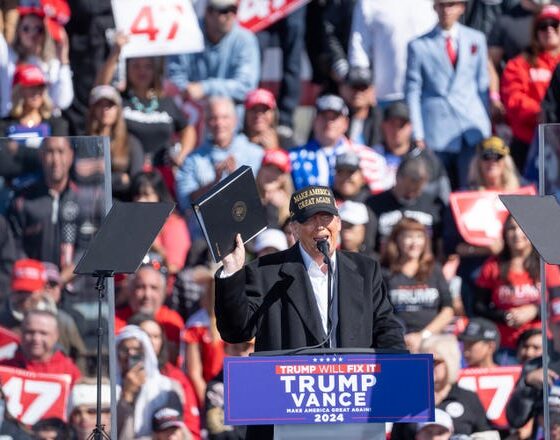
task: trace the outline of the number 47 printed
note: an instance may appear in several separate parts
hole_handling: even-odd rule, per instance
[[[202,34],[190,0],[112,0],[112,7],[117,29],[129,36],[129,41],[123,48],[122,54],[124,58],[133,57],[156,56],[202,51],[204,47]]]

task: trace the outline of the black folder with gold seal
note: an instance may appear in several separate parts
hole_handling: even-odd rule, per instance
[[[216,263],[235,248],[235,237],[239,232],[244,243],[255,237],[267,227],[266,213],[261,203],[256,184],[251,168],[247,166],[242,166],[213,187],[205,194],[192,203],[193,210],[204,234],[213,258]]]

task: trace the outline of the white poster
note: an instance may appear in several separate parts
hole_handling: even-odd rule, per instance
[[[123,47],[121,55],[126,58],[131,57],[156,56],[202,51],[204,47],[203,37],[190,0],[112,0],[112,7],[117,30],[124,32],[129,38],[129,42]]]

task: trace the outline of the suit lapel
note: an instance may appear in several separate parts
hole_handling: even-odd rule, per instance
[[[364,285],[363,277],[358,273],[356,264],[347,256],[341,252],[337,252],[338,292],[338,346],[343,347],[352,347],[357,346],[364,342],[357,339],[360,332],[360,326],[362,321],[361,316],[364,310],[363,303],[365,297],[363,293]]]
[[[318,307],[313,293],[313,289],[299,250],[299,245],[295,244],[290,250],[287,255],[286,261],[280,266],[279,273],[281,277],[289,277],[294,280],[289,285],[286,293],[296,309],[299,315],[301,320],[315,338],[318,344],[326,337],[322,324]]]

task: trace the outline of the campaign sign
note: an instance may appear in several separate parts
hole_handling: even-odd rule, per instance
[[[537,190],[532,186],[526,186],[511,192],[483,191],[467,191],[455,192],[450,194],[450,207],[458,230],[463,239],[469,244],[476,246],[489,246],[493,244],[495,240],[501,237],[503,225],[509,213],[498,197],[501,194],[535,195]]]
[[[336,355],[224,358],[224,389],[225,423],[231,425],[279,424],[418,422],[434,420],[433,358],[431,354],[407,355],[385,354]]]
[[[129,37],[129,41],[123,48],[121,54],[124,58],[133,57],[159,56],[182,53],[199,52],[205,48],[202,34],[190,0],[112,0],[112,9],[117,29],[123,32]]]
[[[27,425],[34,425],[38,420],[54,417],[67,420],[67,406],[70,388],[71,376],[67,374],[36,373],[17,368],[0,366],[0,382],[7,401],[7,410],[19,421]]]
[[[20,341],[19,335],[4,327],[0,327],[0,360],[7,359],[12,359],[19,345]]]
[[[240,0],[238,8],[237,17],[242,26],[254,32],[257,32],[269,26],[275,22],[285,17],[297,9],[309,2],[311,0]]]
[[[522,367],[519,365],[514,366],[500,366],[492,368],[469,368],[461,370],[459,376],[458,385],[462,388],[475,392],[478,396],[485,410],[488,420],[495,426],[499,428],[507,428],[508,425],[505,412],[507,403],[520,376]]]

